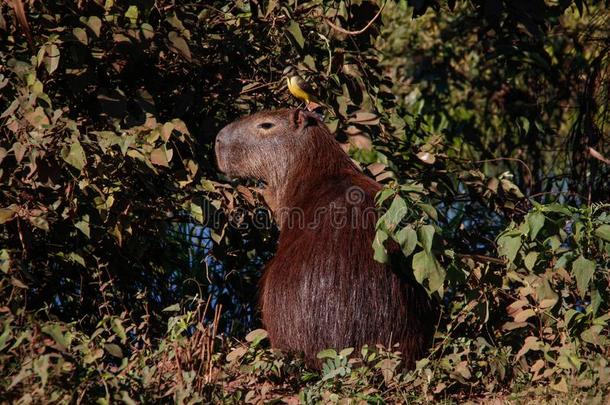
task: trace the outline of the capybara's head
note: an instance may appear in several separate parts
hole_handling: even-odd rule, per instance
[[[221,130],[217,136],[215,146],[217,163],[220,170],[231,177],[252,178],[269,183],[281,182],[289,168],[295,165],[299,159],[303,159],[307,149],[313,147],[312,137],[320,136],[320,130],[329,137],[327,128],[318,118],[316,114],[299,109],[283,109],[272,111],[265,111],[243,118],[228,125]]]

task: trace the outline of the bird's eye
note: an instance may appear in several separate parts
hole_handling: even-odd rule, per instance
[[[275,125],[272,123],[266,122],[258,124],[258,127],[264,129],[270,129]]]

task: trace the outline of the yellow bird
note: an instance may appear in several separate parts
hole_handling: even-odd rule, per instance
[[[322,104],[314,94],[314,93],[311,87],[298,73],[294,67],[288,66],[283,72],[286,77],[287,86],[291,94],[298,99],[304,101],[308,110],[313,110]]]

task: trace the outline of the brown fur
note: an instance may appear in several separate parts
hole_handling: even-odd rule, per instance
[[[280,110],[259,113],[242,119],[227,126],[218,135],[216,142],[217,159],[220,170],[232,176],[254,178],[264,181],[267,186],[264,195],[279,222],[280,236],[276,256],[266,267],[261,283],[260,305],[263,323],[274,347],[291,351],[303,351],[309,364],[319,365],[315,354],[326,348],[359,347],[366,344],[398,345],[408,365],[422,356],[430,342],[435,320],[435,306],[407,268],[392,268],[374,261],[372,246],[377,216],[374,199],[381,186],[360,172],[315,115],[299,110]]]

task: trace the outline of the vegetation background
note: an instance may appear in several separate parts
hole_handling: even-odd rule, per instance
[[[259,1],[203,2],[91,0],[63,1],[10,0],[0,3],[0,403],[54,403],[339,402],[344,403],[453,402],[497,400],[601,403],[608,400],[610,381],[610,185],[610,14],[608,1],[562,0]],[[298,105],[287,93],[281,73],[288,64],[295,65],[333,109],[326,122],[362,169],[386,186],[378,199],[382,213],[374,250],[378,261],[386,260],[383,240],[398,240],[418,279],[444,308],[433,348],[414,370],[401,370],[399,354],[383,347],[322,351],[323,371],[307,370],[299,358],[269,350],[256,310],[256,286],[263,265],[273,254],[277,233],[252,184],[234,184],[216,172],[212,144],[218,130],[233,119],[263,109]]]

